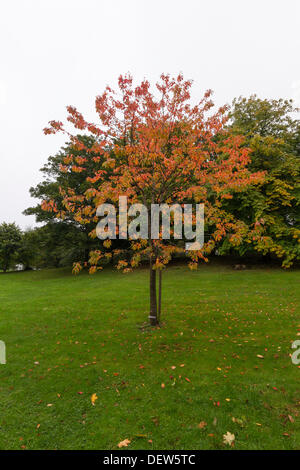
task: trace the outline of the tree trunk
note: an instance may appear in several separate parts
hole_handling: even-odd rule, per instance
[[[162,288],[162,269],[159,269],[159,273],[158,288],[158,323],[160,323],[161,315],[161,306]]]
[[[157,307],[156,283],[156,270],[153,269],[153,263],[152,256],[150,253],[150,261],[149,265],[150,273],[150,313],[149,317],[150,323],[152,326],[156,326],[158,324]]]
[[[4,261],[3,272],[6,273],[9,265],[9,263],[6,259],[5,263]]]

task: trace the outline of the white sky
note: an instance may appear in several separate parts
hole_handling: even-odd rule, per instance
[[[42,130],[50,119],[65,120],[65,106],[71,104],[90,117],[93,111],[95,97],[108,84],[115,84],[118,75],[130,71],[138,81],[145,77],[152,81],[156,80],[162,72],[176,74],[181,70],[185,77],[194,80],[194,96],[199,98],[207,88],[213,88],[216,105],[230,102],[236,96],[257,93],[260,97],[277,98],[296,98],[300,107],[300,0],[65,0],[0,0],[0,130],[2,143],[0,149],[0,221],[16,222],[23,228],[34,225],[34,217],[23,216],[22,211],[36,202],[29,196],[28,188],[42,180],[38,169],[46,162],[48,156],[55,153],[64,141],[61,136],[44,136]]]

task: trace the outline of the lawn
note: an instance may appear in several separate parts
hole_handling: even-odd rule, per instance
[[[284,272],[279,269],[254,268],[239,272],[225,266],[203,266],[197,271],[189,271],[185,266],[172,266],[163,275],[163,327],[151,329],[144,325],[148,311],[148,272],[142,269],[126,275],[108,269],[98,274],[73,276],[67,269],[0,274],[0,339],[5,341],[7,349],[7,365],[0,365],[0,449],[117,449],[117,444],[125,439],[131,440],[128,449],[216,449],[232,448],[222,442],[226,431],[235,435],[234,449],[300,449],[300,368],[291,363],[291,344],[300,333],[299,296],[299,270]],[[93,406],[91,395],[96,394],[98,398]]]

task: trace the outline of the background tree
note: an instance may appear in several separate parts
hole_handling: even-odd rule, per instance
[[[251,174],[246,168],[249,161],[248,149],[242,145],[242,138],[226,131],[225,126],[227,119],[225,106],[212,115],[211,91],[207,92],[198,104],[192,105],[190,101],[191,81],[185,81],[181,75],[174,79],[162,74],[160,82],[156,84],[156,96],[150,92],[150,84],[146,80],[134,89],[131,76],[119,77],[119,96],[108,86],[102,95],[96,98],[96,110],[100,119],[100,126],[87,122],[74,107],[68,107],[68,120],[78,130],[92,133],[98,141],[94,148],[103,159],[100,169],[91,178],[86,172],[86,156],[74,166],[73,158],[65,162],[67,170],[87,174],[86,180],[90,185],[83,195],[70,188],[61,190],[64,209],[59,208],[54,200],[47,200],[41,205],[44,210],[53,211],[59,219],[66,217],[66,211],[74,212],[74,220],[81,224],[97,224],[96,208],[102,203],[111,201],[117,204],[120,195],[126,195],[130,204],[138,202],[143,203],[150,212],[151,204],[172,203],[183,204],[190,200],[205,204],[206,222],[210,229],[210,238],[201,250],[188,252],[191,269],[196,268],[200,259],[206,260],[222,237],[228,237],[229,244],[239,244],[244,224],[222,208],[222,200],[228,198],[248,185],[256,183],[262,179],[262,174]],[[145,255],[149,259],[150,277],[150,323],[155,326],[158,322],[158,315],[156,289],[156,270],[165,267],[175,252],[185,250],[177,244],[160,239],[154,240],[132,240],[129,260],[127,251],[122,260],[122,250],[114,248],[110,240],[105,241],[103,250],[95,250],[90,253],[90,272],[95,272],[103,260],[112,257],[118,260],[117,268],[127,271],[138,266]],[[62,122],[50,121],[50,127],[45,129],[46,134],[64,132],[79,151],[83,142],[76,136],[67,131]],[[82,266],[76,263],[74,271],[78,273]],[[216,134],[224,134],[224,139],[215,139]],[[151,233],[151,223],[149,219],[149,233]]]
[[[77,135],[76,147],[71,142],[67,142],[56,155],[49,157],[47,162],[40,170],[43,176],[43,181],[34,187],[29,188],[30,195],[34,198],[42,201],[46,199],[50,199],[54,201],[57,208],[61,210],[65,208],[65,214],[64,221],[78,226],[78,224],[74,219],[74,213],[71,211],[67,211],[63,204],[63,196],[60,189],[72,189],[78,194],[83,194],[89,188],[89,184],[86,180],[87,176],[94,176],[95,172],[101,167],[101,156],[93,151],[96,141],[93,135]],[[50,212],[44,211],[41,207],[41,202],[35,206],[28,208],[24,211],[24,215],[36,215],[36,222],[61,221],[55,212]],[[83,158],[85,165],[85,173],[76,170]],[[88,226],[83,228],[88,230]]]
[[[22,232],[21,242],[20,243],[20,247],[17,254],[17,259],[18,263],[22,264],[24,270],[32,269],[38,266],[38,239],[37,234],[38,228],[31,229],[33,228],[29,228]]]
[[[20,247],[18,251],[17,262],[23,264],[24,269],[57,267],[71,266],[75,261],[82,260],[83,263],[87,258],[90,249],[87,244],[87,238],[86,233],[75,226],[62,222],[51,221],[40,227],[36,227],[32,229],[25,230],[22,236]],[[96,243],[92,240],[88,240],[90,242]]]
[[[46,226],[25,235],[24,242],[28,247],[24,247],[24,255],[26,260],[25,253],[29,253],[30,240],[34,238],[37,254],[35,261],[39,267],[54,267],[70,265],[76,260],[87,261],[90,251],[98,245],[89,235],[94,225],[83,225],[74,219],[74,212],[66,208],[63,203],[63,191],[73,190],[75,194],[83,194],[91,185],[86,181],[87,176],[93,177],[101,166],[101,156],[95,151],[96,141],[94,135],[78,135],[75,147],[70,141],[54,156],[50,156],[47,162],[41,169],[43,176],[43,181],[34,187],[30,188],[31,197],[41,200],[36,206],[27,208],[24,212],[25,215],[35,215],[36,221],[46,223]],[[44,211],[41,206],[42,200],[52,200],[58,210],[64,209],[64,216],[62,220],[55,211]],[[84,160],[85,166],[85,173],[77,171],[78,165]]]
[[[7,223],[3,222],[0,226],[0,268],[5,272],[16,263],[19,249],[21,245],[22,235],[21,229],[14,223]]]
[[[251,149],[251,161],[248,166],[253,171],[265,171],[265,180],[258,185],[249,187],[232,200],[227,201],[225,208],[248,225],[248,231],[243,242],[239,245],[238,250],[240,254],[248,254],[256,251],[265,255],[271,254],[282,259],[283,266],[288,267],[296,260],[300,259],[300,142],[300,123],[298,119],[293,118],[294,109],[292,101],[259,99],[255,94],[248,99],[241,97],[233,102],[230,131],[235,135],[241,134],[245,136],[244,145]],[[219,249],[221,253],[233,251],[225,239]],[[251,228],[256,221],[258,234],[252,237]]]

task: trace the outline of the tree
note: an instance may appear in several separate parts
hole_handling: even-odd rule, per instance
[[[7,223],[3,222],[0,226],[0,267],[5,273],[16,261],[17,257],[21,244],[22,233],[19,227],[14,223]]]
[[[21,242],[20,248],[18,251],[17,261],[23,265],[25,269],[70,266],[76,261],[80,260],[85,261],[89,250],[87,246],[87,236],[85,232],[74,226],[61,221],[50,221],[45,225],[24,231]]]
[[[256,186],[248,187],[233,200],[227,201],[226,209],[247,224],[248,230],[243,242],[238,248],[240,254],[252,253],[256,251],[265,255],[270,254],[282,259],[282,267],[289,267],[295,261],[300,259],[300,220],[299,216],[300,196],[300,121],[293,118],[294,108],[292,101],[282,100],[261,100],[254,94],[249,99],[241,98],[234,100],[231,115],[230,131],[235,135],[243,134],[245,138],[244,145],[251,149],[251,161],[248,166],[253,171],[265,171],[265,180]],[[232,249],[224,240],[219,252],[225,252]],[[251,226],[257,222],[257,236],[251,237]]]
[[[43,176],[43,181],[35,186],[29,189],[31,196],[42,201],[46,199],[50,199],[54,201],[57,208],[65,210],[64,222],[78,226],[78,224],[74,219],[74,215],[72,211],[67,211],[63,204],[63,196],[60,189],[72,189],[78,194],[84,194],[85,190],[89,188],[89,184],[86,180],[87,176],[93,177],[97,170],[101,168],[101,155],[98,155],[93,149],[96,143],[96,140],[93,135],[77,135],[78,141],[76,147],[70,141],[65,144],[56,155],[48,157],[48,161],[40,170]],[[45,222],[62,220],[57,217],[55,212],[44,211],[41,207],[41,202],[34,207],[27,208],[23,213],[26,215],[36,215],[36,222]],[[74,171],[66,166],[64,162],[70,162],[70,158],[74,162],[80,161],[84,156],[86,159],[85,173]],[[80,227],[87,231],[89,227]]]
[[[36,228],[34,229],[30,228],[23,231],[17,255],[17,261],[24,266],[24,270],[28,270],[33,268],[37,266],[38,241],[37,233],[38,229]]]
[[[71,142],[67,142],[56,155],[49,157],[47,162],[40,170],[43,175],[43,181],[30,189],[31,196],[41,201],[36,206],[27,208],[23,213],[27,215],[35,215],[37,222],[46,222],[46,226],[37,229],[31,234],[27,234],[24,239],[24,243],[28,242],[23,251],[25,258],[32,238],[36,238],[36,247],[38,254],[35,259],[39,266],[63,266],[71,264],[76,259],[84,262],[88,260],[89,252],[96,247],[95,242],[89,235],[95,225],[85,225],[78,223],[74,218],[74,213],[63,205],[64,198],[62,191],[68,190],[78,194],[83,194],[90,185],[87,181],[87,176],[92,177],[101,167],[101,156],[95,152],[96,138],[92,135],[78,135],[76,147]],[[47,199],[53,201],[58,209],[64,209],[64,219],[57,217],[57,213],[53,211],[44,211],[41,206],[42,201]],[[79,172],[66,166],[66,162],[80,162],[82,158],[86,158],[85,173]]]
[[[65,210],[73,212],[75,220],[81,224],[97,223],[96,208],[109,200],[117,205],[120,195],[127,195],[128,204],[141,203],[150,211],[152,204],[182,204],[192,200],[198,203],[205,203],[206,223],[210,230],[210,239],[206,241],[202,249],[188,252],[190,269],[196,268],[200,259],[207,260],[207,255],[213,251],[218,241],[227,236],[230,243],[239,245],[244,224],[222,209],[222,199],[229,198],[246,186],[261,181],[261,173],[252,174],[246,169],[250,159],[248,149],[242,146],[242,137],[226,133],[227,108],[223,107],[212,115],[211,91],[207,92],[198,104],[192,106],[190,98],[191,81],[185,81],[181,75],[174,79],[167,75],[161,75],[161,79],[156,85],[156,96],[150,92],[150,83],[145,80],[134,89],[131,76],[119,77],[119,96],[109,86],[96,100],[96,111],[100,119],[100,125],[91,124],[73,107],[69,106],[67,120],[73,124],[76,130],[92,133],[97,141],[94,148],[103,160],[101,167],[92,177],[86,176],[90,186],[82,195],[72,189],[62,190],[64,210],[59,209],[53,200],[46,200],[42,205],[43,210],[54,211],[57,217],[65,218]],[[116,259],[118,268],[126,272],[139,265],[145,256],[149,259],[150,281],[150,324],[155,325],[159,322],[156,287],[156,271],[166,266],[173,254],[179,251],[184,252],[184,247],[170,240],[164,241],[160,234],[158,239],[131,240],[130,253],[115,248],[111,240],[105,240],[103,249],[91,251],[89,261],[91,274],[101,268],[100,263],[110,257]],[[77,136],[70,133],[60,121],[50,121],[50,126],[44,130],[46,134],[64,132],[75,147],[83,146]],[[75,162],[71,157],[65,161],[67,170],[86,174],[87,157],[83,157]],[[79,272],[82,266],[76,263],[73,272]],[[223,141],[215,138],[221,132],[224,136]],[[149,218],[149,233],[151,233],[151,218]],[[97,236],[94,228],[93,237]]]

